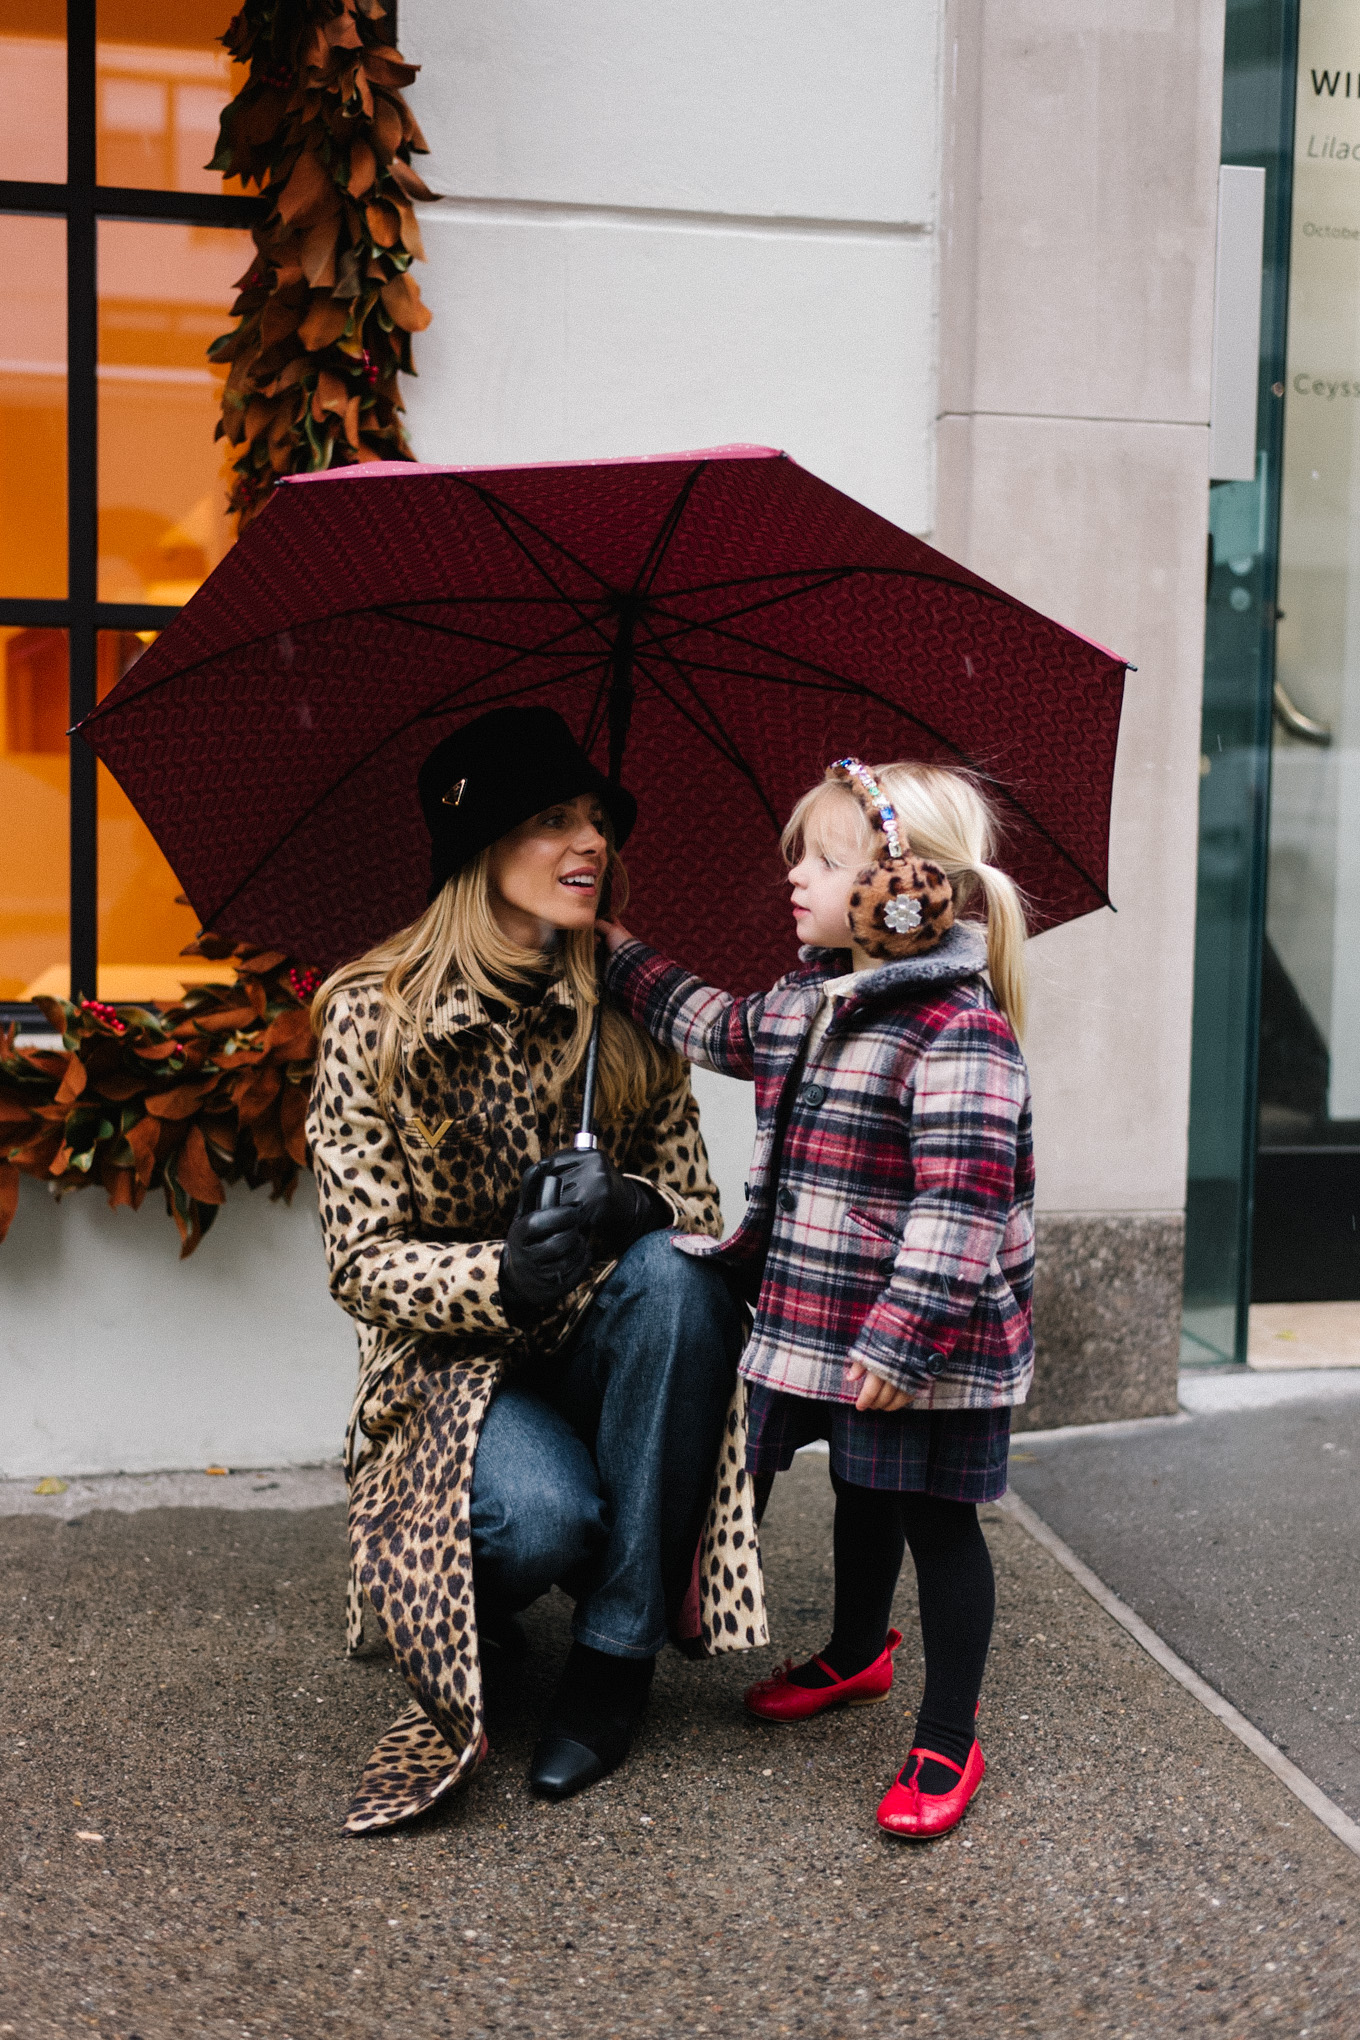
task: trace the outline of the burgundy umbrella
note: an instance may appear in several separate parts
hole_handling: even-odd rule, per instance
[[[770,983],[796,956],[776,838],[794,800],[840,755],[966,765],[988,782],[1004,822],[1003,863],[1026,893],[1036,931],[1106,905],[1108,814],[1126,662],[1016,601],[769,448],[731,447],[648,459],[478,470],[384,462],[288,480],[184,610],[80,728],[147,821],[204,926],[329,968],[391,933],[424,908],[429,854],[415,792],[417,765],[438,739],[492,705],[545,700],[562,713],[594,757],[639,795],[641,817],[628,847],[631,924],[707,977],[739,991]]]

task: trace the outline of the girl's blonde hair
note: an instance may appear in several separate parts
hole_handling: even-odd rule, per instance
[[[963,771],[904,762],[871,767],[871,772],[896,810],[901,830],[912,850],[942,867],[954,887],[956,910],[962,918],[980,901],[986,930],[989,975],[995,997],[1019,1038],[1023,1034],[1026,1014],[1024,947],[1027,931],[1021,896],[1013,881],[991,862],[999,831],[991,805],[977,783]],[[873,831],[857,799],[842,782],[825,781],[800,798],[781,837],[781,848],[791,864],[809,849],[837,864],[866,863],[874,851]]]
[[[417,1047],[429,1051],[428,1030],[452,984],[458,980],[483,997],[504,1002],[508,987],[531,982],[554,964],[571,989],[576,1012],[574,1029],[552,1072],[548,1095],[560,1098],[583,1064],[598,996],[593,929],[565,931],[553,959],[509,941],[492,911],[489,871],[490,850],[485,850],[447,881],[423,915],[362,956],[334,971],[315,994],[311,1009],[314,1031],[321,1034],[329,1001],[337,991],[357,984],[377,985],[381,1007],[375,1052],[379,1102],[390,1107],[402,1065]],[[680,1080],[682,1060],[655,1047],[626,1017],[607,1005],[603,1013],[596,1099],[597,1119],[610,1124],[643,1110],[651,1097]],[[612,879],[611,911],[619,913],[627,899],[627,876],[611,845],[607,878]]]

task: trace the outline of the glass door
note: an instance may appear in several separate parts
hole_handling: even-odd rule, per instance
[[[1296,84],[1265,939],[1261,983],[1258,1118],[1251,1294],[1259,1302],[1360,1299],[1360,5],[1357,0],[1301,0]]]
[[[1285,339],[1295,92],[1296,0],[1227,0],[1221,161],[1265,172],[1265,204],[1255,477],[1213,482],[1210,495],[1196,914],[1195,976],[1185,1243],[1184,1358],[1189,1364],[1246,1360],[1251,1273],[1251,1220],[1256,1151],[1258,1039],[1277,602],[1278,526],[1285,395]]]

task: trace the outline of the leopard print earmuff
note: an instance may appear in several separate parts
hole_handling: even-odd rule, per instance
[[[874,861],[857,874],[849,899],[848,922],[853,942],[869,956],[884,961],[896,961],[934,948],[954,922],[953,888],[939,865],[914,855],[900,833],[896,812],[869,770],[860,760],[849,756],[827,768],[826,781],[845,785],[858,801],[876,836]]]

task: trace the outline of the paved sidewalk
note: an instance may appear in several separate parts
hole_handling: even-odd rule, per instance
[[[353,1842],[337,1832],[349,1786],[401,1698],[389,1663],[341,1657],[342,1513],[336,1505],[300,1511],[188,1509],[0,1521],[0,1746],[4,1758],[0,2032],[40,2040],[94,2033],[123,2040],[544,2035],[962,2036],[1353,2036],[1360,2028],[1360,1866],[1011,1521],[987,1511],[1000,1588],[999,1624],[981,1725],[990,1778],[960,1834],[919,1851],[878,1838],[874,1802],[904,1753],[920,1677],[907,1591],[900,1612],[909,1636],[893,1701],[788,1731],[766,1729],[741,1714],[739,1692],[777,1653],[695,1666],[669,1655],[635,1759],[609,1784],[561,1808],[533,1802],[522,1783],[536,1716],[566,1638],[565,1604],[554,1598],[531,1616],[536,1653],[520,1685],[492,1693],[493,1758],[448,1813],[408,1833]],[[765,1544],[778,1653],[821,1645],[830,1626],[829,1499],[824,1460],[805,1456],[776,1488]]]
[[[1360,1808],[1360,1372],[1311,1375],[1187,1374],[1182,1380],[1184,1418],[1019,1437],[1012,1458],[1012,1486],[1109,1586],[1354,1819]]]

